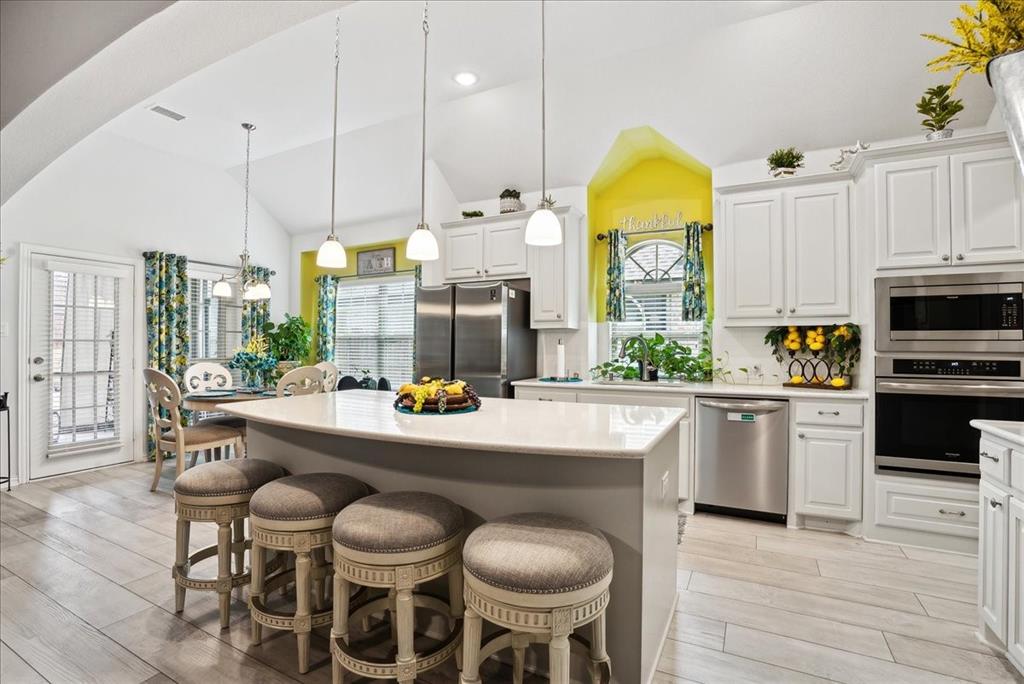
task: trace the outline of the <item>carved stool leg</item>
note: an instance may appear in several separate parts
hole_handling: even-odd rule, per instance
[[[294,631],[297,637],[298,649],[298,667],[300,674],[306,674],[309,669],[309,657],[311,622],[311,560],[309,551],[297,551],[295,563],[296,609],[294,620]]]
[[[570,653],[568,635],[562,634],[553,636],[549,644],[549,657],[550,679],[550,684],[569,684]]]
[[[466,607],[465,612],[463,631],[463,668],[459,678],[460,684],[477,684],[481,682],[479,675],[479,664],[482,628],[482,617],[472,608]]]
[[[456,621],[464,612],[464,601],[463,570],[461,564],[457,564],[448,574],[449,602],[450,612],[449,629],[455,630]],[[457,649],[455,653],[456,666],[461,672],[462,666],[462,649]]]
[[[333,609],[333,621],[331,633],[332,640],[336,638],[347,644],[349,643],[348,626],[350,590],[350,584],[341,574],[336,566],[333,581],[333,594],[334,598]],[[332,656],[332,684],[343,684],[345,670],[337,657]]]
[[[233,521],[233,545],[236,547],[233,553],[235,570],[235,574],[243,574],[245,571],[245,552],[244,548],[245,534],[245,518],[238,518]]]
[[[226,629],[229,624],[229,618],[231,594],[231,520],[218,521],[217,543],[218,551],[218,573],[216,583],[216,589],[218,596],[221,629]]]
[[[396,599],[397,627],[397,681],[401,684],[410,684],[415,681],[416,671],[416,657],[414,649],[414,632],[415,628],[413,594],[411,586],[398,589]]]
[[[250,606],[253,599],[265,600],[264,586],[266,565],[265,564],[265,548],[254,541],[251,550],[251,565]],[[256,619],[251,617],[251,641],[253,645],[261,644],[262,626]]]
[[[323,610],[324,602],[324,588],[325,582],[323,578],[318,575],[313,579],[313,604],[316,611],[318,612]],[[325,564],[324,547],[312,549],[311,554],[313,567],[319,571]]]
[[[188,570],[188,566],[190,527],[190,521],[179,517],[176,523],[176,551],[175,566],[178,572],[182,574],[187,574]],[[183,611],[186,591],[185,587],[175,582],[175,610],[178,614]]]
[[[394,588],[390,588],[388,592],[388,611],[391,639],[392,643],[397,643],[397,638],[398,634],[397,629],[397,590]]]
[[[524,675],[526,649],[529,644],[529,635],[522,633],[515,633],[512,638],[513,658],[513,684],[522,684]]]
[[[610,662],[606,649],[606,614],[602,612],[592,623],[592,639],[590,649],[590,671],[592,684],[607,684],[611,679]]]

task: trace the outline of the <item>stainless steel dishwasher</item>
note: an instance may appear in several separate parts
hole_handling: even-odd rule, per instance
[[[788,402],[732,397],[697,397],[696,453],[696,510],[744,515],[785,522],[788,497]]]

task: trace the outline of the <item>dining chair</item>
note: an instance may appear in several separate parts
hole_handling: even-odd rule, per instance
[[[185,388],[189,392],[196,392],[212,390],[228,390],[234,387],[233,379],[229,370],[218,363],[205,361],[195,363],[186,369],[184,375]],[[241,430],[244,439],[246,435],[246,421],[242,418],[220,414],[210,414],[206,412],[201,412],[202,418],[196,421],[196,425],[211,424],[225,425]]]
[[[156,445],[155,471],[151,491],[155,491],[161,475],[165,452],[174,453],[176,458],[176,477],[184,473],[186,453],[197,454],[202,451],[234,447],[236,455],[244,454],[243,436],[240,430],[226,425],[212,424],[201,424],[193,426],[183,426],[181,419],[181,391],[176,382],[168,375],[156,369],[146,368],[143,372],[153,424],[153,438]]]
[[[324,391],[324,373],[315,366],[303,366],[291,370],[284,374],[277,383],[276,388],[277,397],[306,395],[319,393]]]
[[[314,367],[322,371],[324,378],[324,392],[336,391],[338,384],[338,369],[331,361],[323,361],[318,363]]]
[[[391,391],[392,387],[388,379],[384,377],[378,378],[376,389],[380,391]]]
[[[344,390],[361,389],[361,386],[359,382],[355,377],[346,375],[346,376],[341,377],[338,388],[340,390]]]

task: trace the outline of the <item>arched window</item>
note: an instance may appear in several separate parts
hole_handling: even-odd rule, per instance
[[[627,250],[624,265],[625,304],[623,321],[609,323],[610,359],[617,356],[623,340],[634,335],[652,336],[656,333],[692,346],[696,350],[699,346],[704,321],[682,321],[682,280],[684,273],[684,253],[680,244],[665,239],[652,239],[639,242]]]

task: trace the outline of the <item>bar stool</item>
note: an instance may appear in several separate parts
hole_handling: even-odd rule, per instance
[[[251,547],[251,541],[245,539],[245,520],[249,515],[249,502],[255,492],[264,485],[287,474],[283,468],[269,461],[256,459],[237,459],[211,462],[194,467],[177,477],[174,484],[174,493],[176,517],[176,560],[171,572],[175,585],[175,611],[183,611],[186,589],[218,592],[221,629],[228,628],[230,595],[233,588],[250,583],[250,573],[245,571],[244,558],[245,550]],[[190,526],[192,522],[215,522],[218,526],[217,543],[189,555]],[[189,577],[192,564],[214,556],[218,557],[218,573],[215,581]],[[273,569],[280,565],[280,559],[274,559]],[[230,568],[233,555],[234,571]]]
[[[336,515],[346,507],[369,493],[367,485],[357,479],[338,473],[311,473],[280,478],[261,487],[252,497],[250,504],[250,523],[252,531],[252,584],[250,588],[250,610],[253,645],[258,645],[262,638],[262,627],[291,631],[296,635],[298,647],[298,670],[304,675],[309,669],[310,634],[313,628],[331,624],[331,609],[324,607],[325,579],[334,572],[325,559],[325,551],[332,543],[331,527]],[[292,580],[296,585],[296,608],[294,614],[270,609],[265,596],[274,589],[286,587]],[[294,569],[280,572],[267,579],[262,571],[266,548],[295,554]]]
[[[425,492],[402,491],[373,494],[342,510],[333,524],[334,586],[334,620],[331,634],[332,682],[340,684],[345,670],[364,677],[412,683],[417,675],[441,664],[454,655],[458,661],[461,639],[463,602],[462,594],[461,544],[463,536],[463,516],[461,507],[443,497]],[[349,620],[358,620],[385,609],[390,613],[392,639],[396,642],[397,656],[395,660],[373,659],[349,647]],[[414,608],[425,608],[449,616],[450,633],[437,647],[425,654],[414,651]],[[352,585],[388,589],[388,596],[367,601],[349,613],[349,592]],[[449,602],[414,591],[419,584],[447,575],[450,597]]]
[[[550,681],[556,684],[569,684],[569,638],[589,648],[591,680],[607,684],[611,678],[610,660],[606,652],[605,612],[608,604],[613,565],[612,550],[602,533],[577,519],[547,513],[523,513],[500,518],[480,526],[469,535],[464,548],[465,594],[466,604],[461,684],[480,683],[479,663],[507,646],[513,648],[514,683],[522,683],[526,647],[532,643],[548,643]],[[482,618],[504,629],[481,646]],[[575,628],[592,623],[592,642],[573,634]]]

